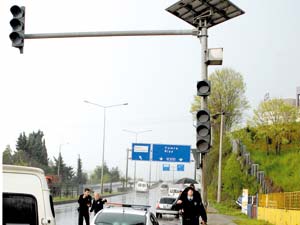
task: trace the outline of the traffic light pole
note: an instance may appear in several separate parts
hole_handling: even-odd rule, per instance
[[[181,36],[188,35],[197,36],[198,31],[195,29],[191,29],[193,30],[152,30],[130,31],[114,31],[84,32],[80,32],[58,33],[45,33],[29,34],[25,34],[24,38],[27,39],[40,39],[59,38],[69,38],[90,37],[114,37],[119,36],[117,37],[128,36],[172,36],[177,35]]]
[[[201,44],[201,76],[202,80],[208,80],[208,73],[207,56],[208,48],[207,41],[208,37],[207,32],[207,20],[205,19],[200,19],[199,22],[199,37]],[[206,157],[205,153],[201,155],[202,173],[202,191],[203,203],[206,209],[208,204],[207,199],[207,192],[206,171]],[[202,96],[201,105],[201,109],[203,110],[207,110],[208,108],[208,101],[207,96]]]

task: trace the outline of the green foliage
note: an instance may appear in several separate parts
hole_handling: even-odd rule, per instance
[[[224,196],[223,194],[224,199],[233,200],[235,201],[241,194],[242,189],[245,188],[249,189],[249,194],[254,194],[258,192],[258,188],[255,182],[255,178],[248,175],[242,170],[241,165],[237,159],[237,155],[233,153],[227,158],[225,166],[223,172],[223,177],[222,177],[224,185]]]
[[[32,166],[38,164],[42,165],[43,167],[44,168],[48,166],[48,158],[46,146],[43,132],[39,130],[38,132],[33,132],[28,135],[28,138],[24,132],[20,134],[17,141],[16,148],[17,152],[22,151],[17,159],[21,160],[20,157],[22,155],[26,158],[26,162],[29,166],[32,165]]]
[[[2,160],[3,164],[13,164],[13,156],[12,151],[9,145],[8,144],[3,152]]]
[[[48,158],[47,150],[43,132],[39,130],[36,132],[32,132],[27,136],[24,132],[20,134],[17,140],[16,145],[16,151],[13,152],[9,146],[7,146],[3,153],[3,164],[10,164],[15,165],[37,167],[43,169],[45,172],[45,174],[57,174],[58,168],[58,164],[60,164],[60,171],[62,183],[71,183],[74,176],[74,172],[72,167],[66,165],[63,161],[60,153],[58,159],[54,158],[54,163],[49,161]],[[85,179],[87,179],[87,175],[85,173]]]
[[[222,163],[222,201],[226,202],[234,207],[236,199],[241,195],[243,187],[249,189],[249,194],[254,194],[258,191],[258,187],[255,178],[248,175],[246,175],[245,169],[241,167],[239,156],[232,152],[232,148],[229,136],[228,134],[223,140]],[[219,144],[215,143],[211,151],[208,155],[207,160],[207,172],[208,192],[208,196],[211,201],[216,199],[218,176],[218,170]]]
[[[282,125],[282,133],[276,135],[278,125],[276,124],[252,127],[248,127],[234,132],[232,137],[240,139],[250,153],[252,161],[259,164],[260,170],[264,170],[267,178],[273,181],[272,186],[274,191],[300,191],[300,165],[299,161],[300,155],[300,123],[287,123]],[[270,137],[271,141],[267,143],[266,137]],[[278,151],[278,143],[280,143],[280,151]],[[265,135],[267,131],[269,135]]]
[[[229,68],[224,68],[226,69],[217,70],[210,74],[209,79],[211,82],[211,87],[212,91],[209,97],[208,105],[211,115],[222,112],[223,111],[228,113],[231,115],[225,117],[225,126],[227,131],[234,125],[238,124],[241,120],[243,111],[249,107],[248,102],[245,95],[246,86],[243,80],[242,75],[234,70]],[[201,108],[201,97],[195,95],[194,102],[191,107],[191,112],[195,115],[197,111]],[[220,119],[213,122],[216,124],[215,129],[217,130],[219,129]]]
[[[276,98],[270,100],[261,102],[256,110],[254,110],[254,114],[253,121],[255,125],[260,125],[279,124],[286,124],[296,122],[297,117],[299,116],[297,108],[287,103],[282,99]]]
[[[106,183],[120,181],[120,172],[118,168],[119,167],[114,167],[111,169],[108,168],[105,162],[104,165],[104,171],[103,182]],[[89,183],[93,184],[97,184],[101,183],[101,173],[102,168],[101,166],[97,166],[94,170],[91,176],[90,175],[90,179]]]
[[[298,134],[299,139],[299,132],[293,127],[296,121],[300,114],[297,108],[289,104],[285,103],[283,99],[275,99],[277,98],[262,102],[261,102],[256,110],[254,110],[254,114],[253,118],[251,122],[255,127],[257,129],[258,139],[264,139],[265,143],[267,154],[269,154],[270,148],[273,141],[273,147],[277,155],[281,153],[282,145],[288,144],[292,142],[292,139],[296,139],[293,136]]]
[[[64,161],[61,154],[60,152],[58,158],[55,158],[54,156],[54,164],[55,164],[52,168],[51,174],[57,174],[58,172],[58,166],[59,168],[59,173],[62,183],[71,183],[75,176],[75,173],[72,167],[71,166],[67,166]]]

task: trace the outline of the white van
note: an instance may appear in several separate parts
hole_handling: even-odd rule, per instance
[[[3,175],[3,225],[11,225],[15,224],[22,225],[55,225],[55,219],[53,203],[43,170],[38,168],[8,165],[3,165],[2,171]]]
[[[148,186],[146,182],[139,181],[138,183],[137,181],[136,188],[136,192],[148,192],[149,191]]]

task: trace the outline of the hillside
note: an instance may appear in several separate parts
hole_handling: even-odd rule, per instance
[[[246,147],[250,153],[252,161],[260,165],[259,170],[264,170],[267,178],[271,179],[273,182],[273,186],[282,191],[300,191],[300,123],[295,123],[293,124],[287,124],[279,130],[277,127],[269,125],[264,127],[248,128],[240,130],[234,133],[233,136],[238,137]],[[268,133],[265,133],[267,129]]]
[[[227,135],[224,141],[222,168],[222,200],[234,205],[237,198],[241,193],[243,188],[248,188],[250,194],[254,194],[260,191],[260,187],[253,176],[247,175],[246,171],[242,168],[242,161],[240,155],[232,152],[231,142],[232,138],[239,139],[246,146],[248,153],[250,151],[251,161],[260,165],[258,170],[264,170],[266,178],[270,181],[274,191],[283,191],[287,192],[300,190],[300,123],[295,123],[290,129],[286,129],[284,135],[281,135],[280,144],[279,148],[277,143],[279,139],[271,138],[266,143],[266,137],[261,134],[260,128],[245,128]],[[218,143],[216,142],[209,154],[208,161],[208,175],[207,173],[209,188],[208,186],[209,200],[216,200],[218,169]],[[272,130],[272,126],[267,128]],[[214,140],[218,140],[217,136]]]

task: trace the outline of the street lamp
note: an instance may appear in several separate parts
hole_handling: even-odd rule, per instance
[[[59,151],[58,162],[57,175],[59,179],[60,173],[61,159],[61,147],[64,145],[70,144],[67,142],[67,143],[63,143],[62,145],[62,142],[59,146]]]
[[[101,179],[101,194],[103,194],[103,185],[104,169],[104,161],[105,145],[105,138],[106,114],[106,109],[109,108],[120,106],[124,106],[129,104],[127,103],[111,105],[106,106],[84,100],[85,103],[97,106],[98,107],[103,108],[104,113],[103,122],[103,143],[102,158],[102,162]]]
[[[222,167],[222,147],[224,126],[224,116],[226,115],[230,115],[230,114],[225,112],[221,112],[212,116],[213,119],[217,119],[220,115],[221,117],[220,132],[220,136],[219,153],[219,160],[218,177],[218,185],[217,198],[217,202],[220,203],[221,199],[221,185]]]
[[[124,129],[122,130],[125,132],[131,133],[135,134],[135,143],[137,143],[138,139],[138,135],[144,133],[153,131],[151,130],[135,131]],[[136,180],[136,161],[134,161],[134,186],[135,188]],[[126,171],[126,182],[127,184],[128,175],[128,171]],[[127,161],[128,161],[128,157],[127,156]],[[128,166],[128,162],[127,163]]]

